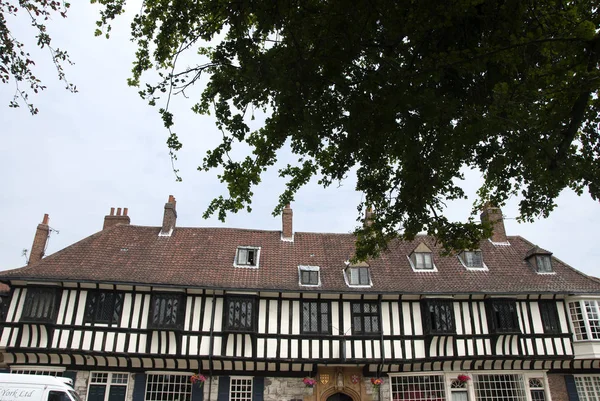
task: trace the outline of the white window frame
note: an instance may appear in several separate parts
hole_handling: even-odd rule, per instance
[[[414,252],[410,254],[412,255],[407,255],[407,258],[413,271],[416,272],[425,272],[429,273],[434,272],[438,272],[437,268],[434,261],[433,254],[432,252]],[[413,260],[412,256],[417,254],[429,254],[431,259],[432,268],[418,268],[414,261]],[[416,257],[415,255],[415,259],[416,261]]]
[[[236,251],[234,258],[233,266],[239,268],[244,268],[257,269],[259,268],[260,256],[261,247],[253,246],[237,246]],[[255,262],[253,265],[247,264],[242,264],[238,263],[240,252],[241,249],[246,251],[251,250],[255,251]]]
[[[574,375],[575,384],[578,395],[581,401],[594,401],[600,399],[600,375],[595,374]],[[586,378],[592,381],[593,388],[594,394],[590,394],[587,390],[590,388],[583,383],[582,383]]]
[[[229,391],[229,401],[252,401],[253,394],[254,388],[254,378],[246,376],[230,376]],[[244,394],[240,394],[233,398],[233,391],[234,381],[249,381],[250,390]]]
[[[467,270],[480,271],[487,271],[489,270],[483,259],[483,252],[480,250],[464,250],[458,254],[457,257],[458,259],[461,263]],[[482,265],[480,266],[468,266],[466,262],[463,258],[463,256],[468,252],[472,252],[474,253],[479,252],[481,255],[481,259]]]
[[[371,288],[373,284],[372,281],[371,276],[371,272],[370,267],[366,266],[349,266],[344,269],[343,270],[343,274],[345,282],[348,287],[355,288]],[[367,284],[351,284],[350,270],[353,269],[360,269],[362,268],[367,269],[369,283]]]
[[[318,266],[299,265],[298,268],[299,277],[299,281],[298,282],[300,286],[307,287],[319,287],[321,286],[321,282],[320,267]],[[303,271],[307,271],[312,272],[316,271],[317,273],[317,284],[304,284],[302,281],[302,273]]]
[[[453,392],[465,390],[461,389],[451,389],[452,380],[456,380],[459,375],[466,375],[471,378],[466,382],[467,396],[468,401],[477,401],[474,382],[476,375],[520,375],[523,381],[524,386],[523,391],[525,397],[525,401],[532,401],[531,394],[531,389],[529,386],[529,379],[535,378],[540,379],[544,387],[545,401],[551,401],[550,393],[546,371],[538,370],[534,371],[512,370],[485,370],[481,371],[451,371],[453,372],[444,371],[420,372],[389,374],[390,378],[388,381],[391,401],[395,401],[401,398],[395,398],[391,390],[392,377],[409,376],[407,377],[422,376],[444,376],[443,384],[445,385],[445,397],[446,401],[451,401]]]
[[[108,401],[111,386],[120,386],[126,388],[125,393],[125,400],[127,400],[129,391],[130,375],[128,372],[119,372],[97,371],[91,371],[90,374],[87,387],[87,394],[89,394],[91,385],[105,385],[106,387],[105,396],[104,401]],[[127,381],[124,383],[113,383],[113,376],[117,376],[126,377]],[[106,375],[106,382],[94,381],[94,375]]]
[[[63,367],[47,366],[25,365],[12,365],[10,368],[10,374],[24,374],[41,375],[58,377],[62,377],[62,375],[67,369]]]
[[[170,371],[147,371],[146,374],[146,384],[144,394],[144,401],[156,401],[153,399],[148,399],[148,388],[151,383],[150,376],[157,375],[181,376],[181,380],[177,383],[173,384],[185,384],[187,390],[189,388],[189,400],[191,401],[192,393],[192,384],[189,378],[193,373],[188,372],[184,372],[176,371],[178,372]],[[171,395],[175,394],[179,395],[184,394],[185,396],[188,392],[181,392],[181,391],[177,393],[165,393]],[[173,395],[168,399],[174,399]],[[177,399],[180,401],[185,401],[180,398]]]
[[[599,318],[591,320],[598,320],[600,325],[600,302],[596,299],[575,299],[571,300],[567,300],[567,307],[569,314],[569,321],[574,336],[573,341],[600,341],[600,328],[597,332],[596,337],[593,337],[590,323],[590,319],[585,303],[587,302],[591,303],[597,317]],[[583,318],[583,329],[585,329],[585,333],[588,339],[584,339],[582,335],[576,330],[574,318],[573,314],[571,312],[571,304],[578,304]]]

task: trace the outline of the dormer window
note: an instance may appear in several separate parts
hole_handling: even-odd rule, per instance
[[[537,255],[536,258],[536,263],[538,272],[543,273],[548,273],[553,272],[552,264],[550,255]]]
[[[243,247],[238,247],[237,250],[235,259],[234,264],[235,267],[258,268],[259,264],[260,247],[249,247],[245,246]]]
[[[540,248],[536,246],[527,252],[525,259],[538,273],[553,273],[552,259],[551,257],[552,253]]]
[[[372,285],[370,277],[369,265],[363,262],[357,265],[349,265],[345,270],[345,277],[347,285],[352,286],[370,286]]]
[[[483,268],[485,267],[483,263],[482,252],[481,250],[465,250],[459,254],[459,258],[465,267],[470,268]]]
[[[317,266],[299,266],[299,284],[303,286],[320,286],[320,268]]]
[[[420,243],[414,250],[409,257],[410,263],[413,270],[418,271],[435,271],[435,266],[433,261],[433,257],[431,249],[426,245],[424,243]]]
[[[429,270],[433,269],[433,263],[432,254],[428,252],[414,252],[411,258],[413,262],[414,268],[420,270],[425,270],[425,269]]]

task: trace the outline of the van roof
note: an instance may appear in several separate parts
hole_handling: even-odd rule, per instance
[[[68,378],[50,376],[46,375],[15,374],[7,373],[0,373],[0,385],[4,383],[36,384],[48,385],[52,385],[62,387],[68,387],[70,390],[72,385],[72,380]]]

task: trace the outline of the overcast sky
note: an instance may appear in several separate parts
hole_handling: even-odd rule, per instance
[[[49,88],[32,99],[41,112],[32,117],[25,108],[11,109],[7,107],[14,93],[14,84],[0,85],[0,125],[2,132],[0,166],[1,174],[0,221],[0,271],[25,265],[22,249],[30,249],[36,227],[46,212],[50,215],[50,225],[53,230],[47,250],[51,254],[100,230],[111,207],[128,207],[132,224],[154,226],[162,224],[163,207],[170,193],[177,198],[178,226],[223,226],[217,219],[203,220],[202,215],[211,199],[224,193],[225,188],[217,181],[216,172],[196,172],[205,151],[215,146],[221,137],[211,117],[194,115],[190,110],[192,100],[176,99],[171,108],[176,113],[175,130],[184,144],[177,163],[184,181],[176,183],[165,143],[167,136],[156,109],[148,106],[127,83],[135,49],[129,41],[130,15],[121,17],[115,25],[110,40],[93,37],[98,10],[85,2],[74,2],[66,20],[57,17],[50,26],[54,46],[67,49],[76,65],[66,69],[69,80],[77,85],[80,93],[70,94],[57,79],[48,53],[32,51],[37,63],[35,72]],[[507,234],[521,236],[546,249],[570,265],[591,275],[600,276],[597,235],[600,224],[600,206],[587,195],[579,198],[571,192],[564,192],[558,200],[558,208],[548,219],[529,224],[517,224],[517,199],[503,208]],[[361,200],[351,178],[340,186],[323,189],[313,183],[299,192],[293,205],[295,231],[331,232],[351,232],[357,224],[357,205]],[[229,217],[224,226],[280,230],[281,218],[271,216],[283,184],[272,171],[255,191],[252,213],[240,213]],[[452,220],[467,220],[473,199],[452,203],[447,213]],[[478,173],[469,173],[465,185],[472,195],[479,182]],[[14,31],[22,41],[29,32],[23,19]]]

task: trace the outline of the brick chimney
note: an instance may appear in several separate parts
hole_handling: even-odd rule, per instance
[[[118,224],[126,224],[126,225],[130,224],[130,218],[128,215],[128,208],[123,208],[123,212],[121,215],[121,208],[117,208],[116,213],[114,207],[110,209],[110,214],[105,216],[104,221],[103,230]]]
[[[289,241],[293,240],[293,211],[288,203],[283,210],[282,217],[282,234],[281,239]]]
[[[48,225],[49,218],[48,214],[44,214],[42,223],[38,225],[36,231],[31,249],[30,256],[28,261],[28,265],[36,263],[40,261],[44,255],[47,241],[49,236],[50,229]]]
[[[492,231],[491,241],[497,243],[506,243],[508,242],[505,229],[502,212],[500,208],[493,206],[489,204],[486,204],[480,216],[482,222],[490,222],[492,225],[493,233]]]
[[[168,201],[164,207],[164,214],[162,226],[159,236],[171,236],[172,233],[176,225],[176,220],[177,216],[176,209],[176,201],[173,195],[169,195]]]

